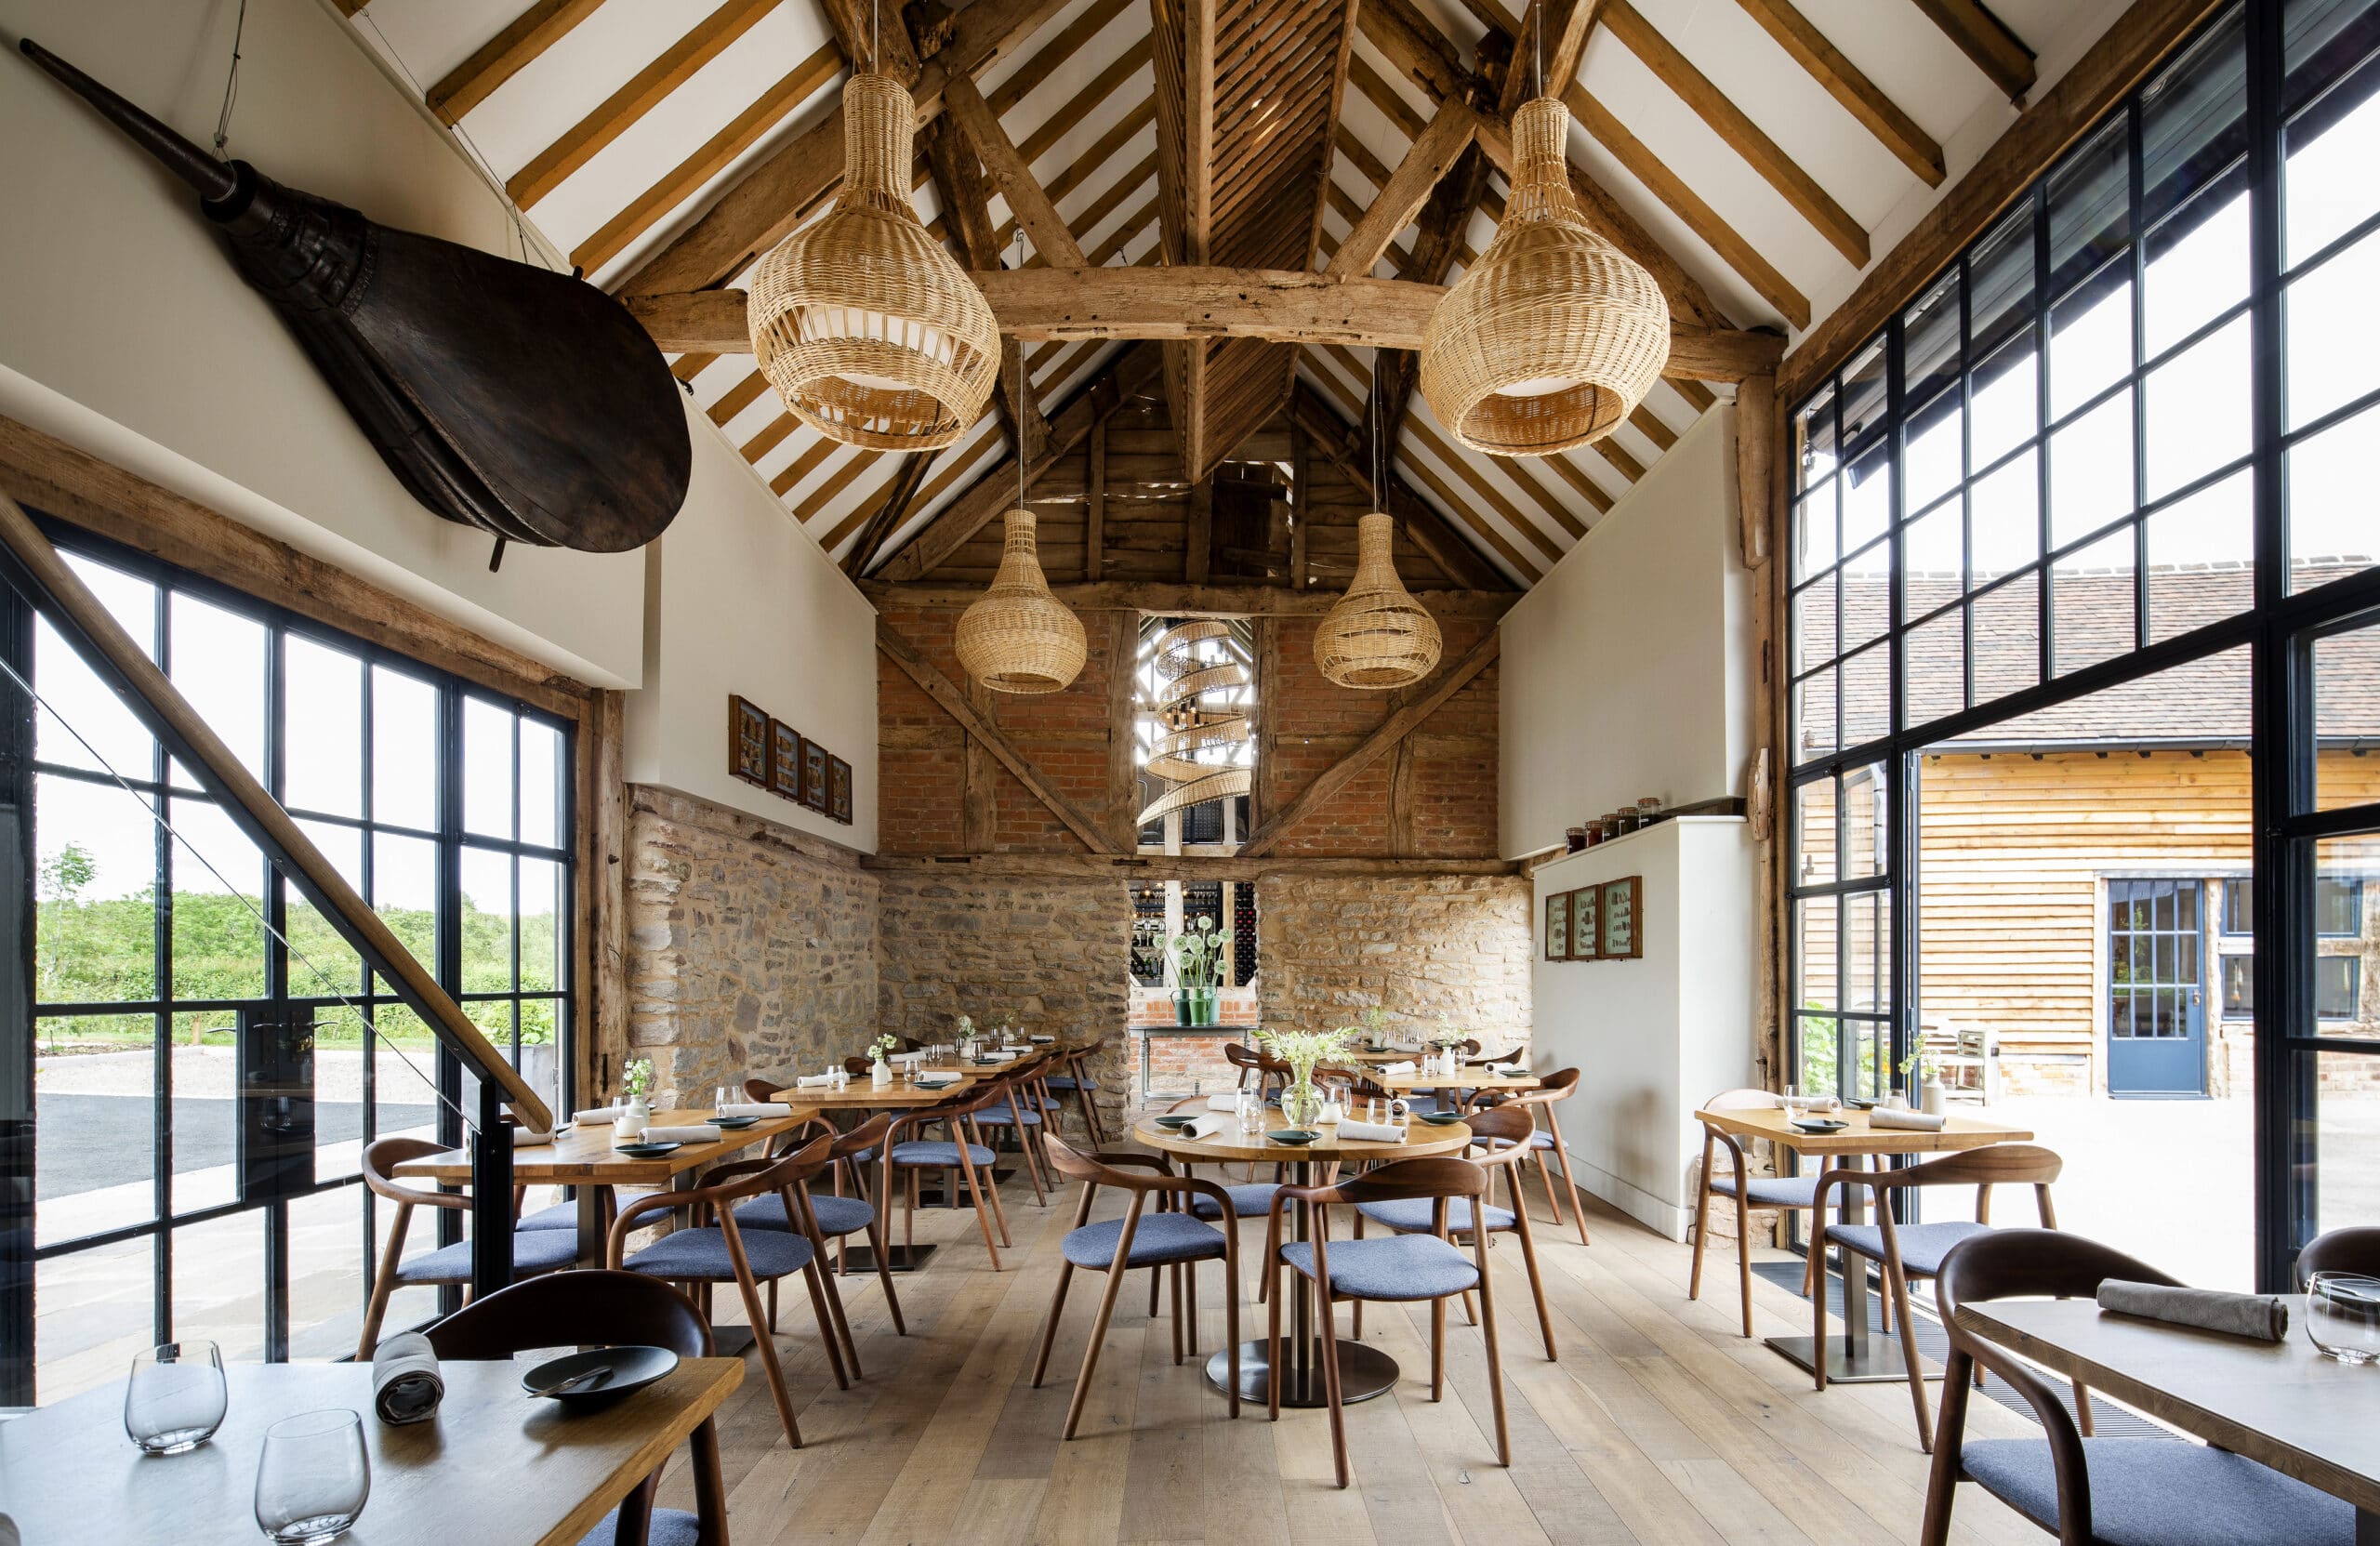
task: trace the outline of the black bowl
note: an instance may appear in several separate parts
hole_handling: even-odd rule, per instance
[[[1419,1119],[1433,1126],[1451,1126],[1465,1119],[1461,1113],[1433,1112],[1419,1114]]]
[[[649,1157],[669,1153],[681,1146],[678,1142],[636,1143],[614,1146],[613,1153],[632,1157]]]
[[[1197,1119],[1196,1116],[1165,1115],[1154,1117],[1156,1125],[1171,1131],[1182,1131]]]
[[[751,1116],[723,1117],[714,1116],[707,1123],[725,1130],[740,1130],[756,1125],[760,1118]]]
[[[521,1383],[524,1394],[555,1401],[568,1408],[602,1406],[662,1379],[677,1368],[681,1357],[672,1350],[654,1346],[629,1345],[597,1349],[568,1354],[536,1366],[522,1376]],[[576,1375],[597,1368],[608,1368],[611,1372],[598,1381],[560,1394],[544,1394],[549,1388]]]
[[[1269,1131],[1266,1135],[1271,1142],[1285,1146],[1302,1147],[1315,1143],[1320,1134],[1312,1130],[1291,1128]]]

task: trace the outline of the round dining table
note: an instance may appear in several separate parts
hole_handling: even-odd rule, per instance
[[[1461,1153],[1473,1141],[1466,1123],[1437,1125],[1413,1120],[1403,1142],[1340,1140],[1335,1124],[1316,1129],[1320,1135],[1311,1145],[1276,1143],[1266,1133],[1242,1133],[1229,1115],[1221,1113],[1227,1124],[1226,1131],[1197,1139],[1157,1126],[1154,1117],[1143,1117],[1134,1126],[1133,1138],[1148,1148],[1189,1163],[1250,1162],[1287,1167],[1288,1185],[1308,1186],[1316,1169]],[[1293,1270],[1289,1275],[1292,1296],[1279,1399],[1282,1407],[1316,1407],[1328,1405],[1316,1325],[1318,1302],[1312,1280]],[[1391,1391],[1400,1374],[1395,1359],[1362,1341],[1337,1340],[1342,1404],[1363,1401]],[[1242,1401],[1267,1403],[1275,1377],[1268,1341],[1260,1338],[1239,1346],[1239,1389]],[[1207,1362],[1207,1378],[1220,1392],[1230,1388],[1230,1349],[1220,1350]],[[1311,1238],[1308,1209],[1291,1209],[1295,1240]],[[1333,1321],[1324,1314],[1319,1322],[1326,1334],[1336,1329]]]

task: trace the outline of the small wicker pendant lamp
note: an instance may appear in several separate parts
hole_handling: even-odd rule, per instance
[[[1334,684],[1354,689],[1384,690],[1414,684],[1435,668],[1442,654],[1442,635],[1433,617],[1406,588],[1396,572],[1393,560],[1394,517],[1377,509],[1359,521],[1357,566],[1347,590],[1325,615],[1316,633],[1314,650],[1317,668]],[[1374,491],[1380,495],[1385,488],[1376,354],[1372,401],[1374,416]]]
[[[956,654],[967,673],[991,690],[1022,694],[1044,694],[1070,686],[1086,661],[1086,635],[1080,620],[1051,593],[1037,553],[1035,515],[1025,506],[1025,470],[1022,445],[1017,449],[1019,505],[1006,512],[1003,560],[987,591],[962,613],[955,630]],[[1025,359],[1020,350],[1018,400],[1024,401]]]
[[[1000,361],[997,321],[980,290],[919,220],[908,193],[915,120],[915,101],[897,79],[872,72],[853,74],[844,92],[846,166],[842,191],[829,214],[790,236],[760,262],[749,287],[748,318],[758,366],[793,416],[836,442],[881,450],[921,451],[952,445],[983,413]]]
[[[1631,413],[1659,377],[1669,354],[1670,323],[1665,298],[1646,271],[1588,228],[1568,179],[1567,145],[1571,115],[1556,97],[1542,95],[1520,106],[1512,118],[1514,172],[1504,218],[1488,248],[1437,304],[1424,331],[1418,384],[1435,416],[1464,445],[1494,456],[1545,456],[1602,438]]]

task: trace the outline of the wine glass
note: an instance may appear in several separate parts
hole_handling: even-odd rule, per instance
[[[226,1381],[218,1344],[207,1341],[158,1345],[134,1356],[126,1394],[124,1420],[128,1437],[147,1454],[168,1455],[188,1451],[211,1437],[224,1420],[228,1404]]]
[[[2307,1287],[2307,1330],[2309,1339],[2324,1355],[2349,1366],[2380,1362],[2380,1278],[2351,1274],[2318,1272],[2310,1276]]]
[[[324,1409],[284,1418],[267,1430],[258,1466],[254,1514],[268,1539],[281,1546],[323,1546],[343,1535],[361,1514],[371,1490],[368,1455],[358,1415],[348,1409]]]

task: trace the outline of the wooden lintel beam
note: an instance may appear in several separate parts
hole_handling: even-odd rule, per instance
[[[991,271],[975,275],[1005,334],[1029,340],[1139,338],[1179,340],[1250,337],[1278,341],[1416,350],[1443,286],[1396,280],[1331,280],[1309,271],[1136,267]],[[627,306],[666,352],[749,353],[744,292],[708,289],[689,294],[629,297]],[[1776,367],[1784,340],[1773,333],[1709,328],[1673,322],[1671,358],[1664,374],[1673,378],[1727,382]]]
[[[1299,855],[1259,859],[1213,854],[1091,856],[1072,854],[1006,852],[930,855],[866,853],[859,859],[862,869],[890,873],[995,875],[1008,877],[1080,878],[1086,876],[1142,876],[1185,880],[1263,880],[1275,878],[1326,877],[1347,879],[1403,876],[1507,876],[1526,873],[1520,862],[1474,859],[1411,859]]]
[[[1301,592],[1276,585],[1228,583],[1183,585],[1162,581],[1108,581],[1051,585],[1051,593],[1074,611],[1142,613],[1168,616],[1320,616],[1341,599],[1336,589],[1314,588]],[[860,589],[878,604],[960,609],[983,598],[982,587],[887,582],[869,578],[861,582]],[[1414,590],[1435,617],[1489,622],[1501,617],[1520,596],[1511,589],[1486,590],[1467,588]]]
[[[880,617],[876,634],[878,649],[962,726],[969,735],[996,758],[1094,854],[1115,854],[1117,850],[1088,814],[1048,782],[1000,729],[980,717],[962,690]]]
[[[1994,14],[1977,0],[1911,0],[1916,7],[2013,102],[2020,104],[2036,81],[2032,51]]]
[[[1082,248],[971,78],[957,75],[945,87],[945,108],[978,155],[992,185],[1002,194],[1012,212],[1047,264],[1063,269],[1080,269],[1085,263]]]
[[[1489,629],[1463,657],[1442,669],[1426,690],[1396,710],[1351,751],[1320,773],[1276,814],[1263,821],[1239,850],[1242,858],[1262,857],[1299,823],[1338,793],[1362,771],[1393,748],[1435,711],[1498,659],[1501,630]]]
[[[1929,186],[1938,188],[1947,177],[1942,149],[1788,0],[1738,0],[1757,23],[1884,146]]]
[[[462,63],[432,86],[425,96],[426,105],[443,123],[454,125],[597,10],[603,0],[537,0]]]
[[[1460,100],[1444,101],[1421,138],[1412,142],[1402,160],[1330,259],[1324,275],[1332,279],[1368,276],[1397,235],[1419,215],[1439,184],[1471,146],[1476,132],[1477,115]]]

